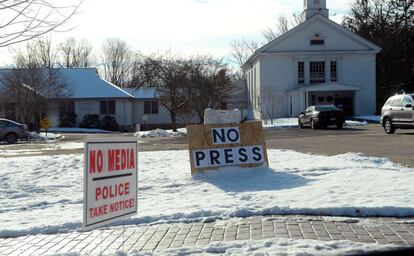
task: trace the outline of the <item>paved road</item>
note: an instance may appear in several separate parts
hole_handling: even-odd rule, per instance
[[[380,125],[371,124],[371,125],[360,127],[347,127],[342,130],[331,129],[325,130],[297,129],[273,129],[264,131],[268,149],[289,149],[304,153],[331,155],[341,154],[351,152],[363,153],[368,156],[383,157],[388,158],[394,162],[407,166],[414,167],[414,130],[397,130],[396,134],[392,135],[386,135]],[[162,138],[140,139],[140,151],[179,150],[184,150],[188,148],[186,137],[177,137],[175,138]],[[65,134],[66,140],[81,142],[86,135],[77,135]],[[17,149],[40,148],[45,145],[23,145],[7,149]],[[83,150],[61,150],[52,154],[58,154],[81,153]],[[50,152],[38,153],[39,155],[52,153]],[[97,135],[105,137],[110,135]],[[123,136],[128,136],[128,134],[123,134]]]
[[[362,153],[368,156],[386,157],[394,162],[412,167],[414,167],[414,130],[397,130],[396,134],[387,136],[380,125],[371,124],[371,125],[360,127],[347,127],[342,130],[331,129],[325,130],[297,129],[280,129],[266,130],[265,133],[266,142],[269,149],[289,149],[304,153],[330,155],[334,155],[352,152]],[[164,138],[162,139],[154,139],[141,145],[141,150],[147,151],[162,150],[187,149],[186,138]]]
[[[27,236],[16,238],[0,239],[0,255],[44,255],[74,253],[79,253],[83,255],[110,255],[119,250],[126,252],[136,252],[147,251],[162,255],[162,250],[173,248],[201,246],[220,241],[253,240],[261,240],[277,238],[296,239],[307,239],[323,241],[348,240],[364,243],[391,244],[406,246],[414,246],[414,224],[408,219],[384,218],[338,218],[318,216],[258,216],[242,219],[236,218],[209,223],[200,223],[161,225],[146,226],[148,225],[121,227],[82,233],[77,232],[48,235]]]

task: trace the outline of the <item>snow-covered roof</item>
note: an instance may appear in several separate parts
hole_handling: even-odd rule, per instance
[[[70,89],[71,95],[64,98],[77,99],[84,99],[107,98],[134,98],[132,95],[113,84],[99,77],[98,73],[96,68],[77,68],[69,69],[63,68],[58,70],[64,80],[65,78],[69,91]],[[3,75],[7,72],[13,71],[11,69],[4,69],[0,71],[0,75]]]
[[[123,88],[123,90],[130,94],[134,97],[138,99],[152,99],[156,98],[156,89],[152,87],[147,87],[143,88]]]
[[[72,93],[69,98],[75,99],[98,98],[133,98],[133,96],[128,93],[117,86],[99,77],[98,73],[96,68],[76,68],[74,69],[61,69],[60,71],[63,76],[67,79],[67,83]]]

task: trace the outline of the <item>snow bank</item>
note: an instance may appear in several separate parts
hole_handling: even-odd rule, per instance
[[[263,127],[266,128],[274,128],[278,129],[293,128],[298,128],[298,118],[280,118],[282,119],[277,119],[273,120],[273,124],[272,125],[270,121],[263,121]],[[364,121],[360,122],[361,121],[354,121],[346,120],[344,126],[364,126],[368,125],[368,122]]]
[[[41,132],[42,133],[30,132],[29,135],[29,140],[34,141],[43,141],[54,140],[61,139],[63,136],[61,134],[57,134],[51,133],[48,131],[47,133]]]
[[[157,129],[149,131],[141,131],[134,134],[134,136],[141,138],[152,138],[171,137],[175,137],[186,136],[187,132],[186,128],[180,128],[182,129],[177,129],[177,132],[175,132],[171,130],[167,130]]]
[[[48,129],[48,131],[53,132],[74,133],[111,133],[111,131],[109,131],[98,129],[85,128],[73,127],[56,127]]]
[[[394,245],[365,244],[349,241],[332,241],[326,242],[311,240],[272,239],[271,240],[261,241],[249,241],[221,242],[213,243],[209,245],[200,247],[190,247],[170,249],[160,252],[160,255],[204,255],[239,255],[243,256],[258,255],[290,255],[294,256],[305,255],[311,256],[328,255],[348,255],[361,254],[369,252],[378,252],[391,249],[397,249],[398,247]],[[128,254],[120,254],[118,255],[128,255]],[[132,256],[135,252],[130,254]]]
[[[362,115],[360,116],[354,116],[353,118],[358,120],[362,120],[374,122],[379,123],[380,121],[380,117],[382,116],[376,115]]]

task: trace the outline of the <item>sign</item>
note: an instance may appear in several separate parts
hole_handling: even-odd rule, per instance
[[[187,134],[190,152],[190,157],[192,173],[227,166],[232,166],[253,167],[268,164],[267,154],[262,125],[260,121],[253,121],[251,122],[229,124],[219,124],[193,125],[187,126]]]
[[[123,138],[112,138],[103,140],[88,140],[85,142],[84,187],[84,229],[88,230],[96,228],[118,221],[125,219],[136,214],[137,210],[137,155],[138,143],[136,140]]]

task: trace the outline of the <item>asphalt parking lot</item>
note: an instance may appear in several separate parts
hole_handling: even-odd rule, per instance
[[[414,167],[414,130],[397,130],[395,134],[390,135],[385,134],[382,127],[376,124],[371,124],[367,126],[355,127],[346,127],[341,130],[332,129],[322,130],[300,129],[296,128],[286,129],[271,129],[265,130],[265,136],[268,149],[287,149],[305,153],[325,155],[333,155],[342,154],[350,152],[362,153],[368,156],[379,157],[385,157],[396,163],[406,166]],[[168,137],[166,138],[150,138],[140,139],[139,150],[144,151],[175,150],[183,150],[188,149],[186,137]],[[87,135],[83,134],[64,134],[65,138],[62,142],[82,142]],[[82,153],[82,149],[75,149],[71,150],[66,150],[42,152],[38,155],[51,154],[63,154]],[[36,144],[13,145],[13,149],[40,149],[45,146]],[[12,149],[2,142],[0,149]],[[93,135],[100,137],[115,136],[113,135],[102,134],[100,135]],[[131,136],[131,134],[122,134],[122,136]]]
[[[286,149],[293,150],[304,153],[328,155],[333,155],[342,154],[350,152],[362,153],[368,156],[383,157],[388,158],[394,162],[407,166],[414,167],[414,130],[399,130],[393,135],[386,135],[381,126],[376,124],[371,124],[367,126],[355,127],[346,127],[341,130],[332,129],[322,130],[300,129],[273,129],[264,131],[268,149]],[[164,150],[187,149],[186,138],[162,138],[160,139],[153,139],[141,145],[141,150],[147,151],[160,150]]]

